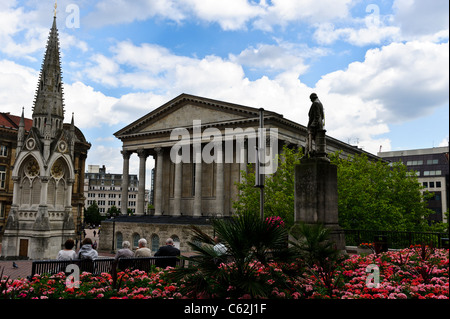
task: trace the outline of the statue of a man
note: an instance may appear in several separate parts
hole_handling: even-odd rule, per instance
[[[312,145],[316,138],[317,132],[319,130],[323,130],[325,120],[324,119],[324,115],[323,106],[316,93],[311,93],[310,97],[312,104],[308,113],[309,119],[307,127],[308,131],[308,136],[306,148],[306,155],[311,154],[313,150]]]

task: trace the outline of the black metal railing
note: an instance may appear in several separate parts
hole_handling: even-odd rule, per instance
[[[362,243],[374,243],[378,238],[382,238],[388,248],[397,249],[409,248],[412,245],[429,245],[438,248],[448,248],[448,241],[449,235],[448,233],[428,232],[419,232],[397,231],[388,231],[366,230],[344,230],[346,243],[347,246],[357,246]]]

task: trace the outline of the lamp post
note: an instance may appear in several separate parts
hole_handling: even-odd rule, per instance
[[[263,117],[264,113],[264,109],[260,107],[259,120],[259,147],[256,147],[255,175],[255,187],[260,188],[260,216],[261,220],[264,220],[264,174],[260,172],[262,169],[260,165],[260,157],[259,159],[260,154],[265,155],[264,142],[265,144],[264,138],[263,140],[264,134],[263,132],[264,128],[264,119]]]

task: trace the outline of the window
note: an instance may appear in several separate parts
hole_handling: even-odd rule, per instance
[[[423,165],[423,160],[418,160],[414,161],[407,161],[406,165],[408,166]]]
[[[0,156],[6,157],[8,154],[8,147],[4,145],[0,145]]]
[[[423,182],[423,187],[428,188],[428,182]]]
[[[4,166],[0,166],[0,189],[4,189],[6,185],[6,167]]]
[[[437,176],[442,175],[442,171],[441,170],[437,170],[435,171],[424,171],[424,176]]]
[[[138,247],[138,243],[140,238],[139,234],[135,233],[133,236],[133,247]]]
[[[436,187],[439,188],[441,187],[441,182],[439,181],[436,182]]]
[[[153,251],[157,251],[159,249],[160,245],[159,240],[159,236],[155,234],[153,236],[152,234],[151,241],[151,250]]]
[[[433,165],[438,164],[438,159],[429,159],[431,160],[427,160],[427,165]]]
[[[430,184],[429,182],[430,188],[434,188],[434,182],[430,182]]]
[[[121,232],[118,232],[116,235],[116,247],[117,249],[121,249],[122,247],[123,240],[123,236]]]
[[[179,249],[180,249],[180,240],[178,236],[176,235],[172,235],[171,237],[173,240],[174,246]]]

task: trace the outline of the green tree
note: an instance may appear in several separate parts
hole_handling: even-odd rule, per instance
[[[295,165],[300,163],[300,159],[302,156],[302,150],[294,150],[284,146],[281,154],[277,155],[278,165],[277,171],[271,175],[266,175],[264,181],[264,213],[265,217],[276,216],[280,216],[289,228],[294,222],[294,169]],[[239,191],[239,195],[237,200],[233,204],[237,214],[254,214],[259,216],[260,206],[260,189],[254,187],[255,183],[255,174],[253,165],[249,164],[248,169],[248,173],[241,171],[243,182],[236,184]]]
[[[347,159],[340,158],[340,152],[329,155],[332,163],[338,166],[338,197],[339,223],[343,228],[354,229],[361,229],[409,231],[423,231],[429,229],[426,218],[432,211],[427,208],[427,193],[421,194],[422,187],[418,181],[415,172],[408,170],[406,166],[400,162],[390,164],[380,160],[371,162],[365,154],[351,156]]]
[[[442,229],[441,223],[429,226],[426,218],[432,211],[426,207],[430,193],[422,193],[422,188],[414,172],[408,170],[404,164],[400,163],[389,164],[381,160],[375,161],[370,160],[365,154],[351,156],[346,159],[340,158],[340,151],[329,155],[331,162],[338,167],[338,201],[339,223],[343,228],[352,229],[415,231],[425,231]],[[281,216],[289,228],[294,223],[294,166],[299,163],[302,156],[301,150],[297,151],[284,147],[281,155],[276,173],[265,178],[264,199],[265,216]],[[239,192],[238,199],[232,204],[238,214],[259,214],[259,189],[254,187],[255,176],[253,168],[250,164],[248,173],[242,172],[243,181],[237,184]]]
[[[115,206],[110,206],[112,207],[108,208],[107,213],[107,217],[115,217],[120,215],[121,213],[119,209]]]
[[[96,201],[94,200],[93,204],[92,204],[85,210],[84,219],[87,224],[91,224],[98,225],[103,219],[99,211],[99,209]]]

